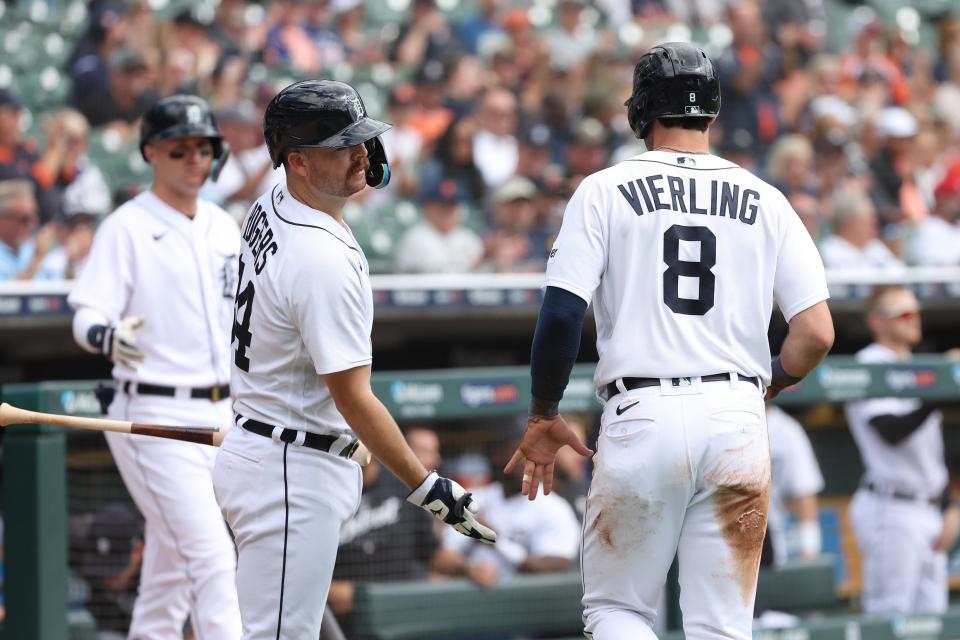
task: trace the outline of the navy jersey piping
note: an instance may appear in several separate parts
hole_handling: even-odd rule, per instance
[[[355,247],[347,243],[329,230],[321,226],[294,222],[283,218],[279,213],[276,207],[273,196],[279,185],[275,185],[271,193],[271,205],[276,216],[282,221],[290,225],[317,229],[327,233],[349,248],[359,253],[359,250]]]

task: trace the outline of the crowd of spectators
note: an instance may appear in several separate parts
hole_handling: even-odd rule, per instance
[[[24,115],[31,97],[0,88],[0,279],[70,279],[82,265],[95,223],[138,188],[142,180],[108,181],[88,148],[92,133],[136,148],[139,114],[156,98],[178,92],[198,93],[214,106],[232,153],[218,183],[210,183],[204,194],[241,217],[249,203],[283,173],[271,167],[260,129],[263,108],[280,86],[300,77],[333,77],[357,83],[373,114],[395,124],[385,140],[395,178],[389,190],[361,193],[346,215],[379,270],[400,272],[541,271],[567,199],[585,175],[644,150],[628,128],[622,104],[631,91],[633,65],[640,52],[665,39],[696,38],[715,56],[723,87],[723,107],[713,144],[715,152],[745,166],[780,187],[821,246],[827,267],[901,268],[909,264],[958,265],[957,221],[960,211],[960,21],[957,12],[922,17],[912,8],[883,17],[867,6],[845,7],[845,19],[828,40],[826,0],[697,0],[559,0],[554,3],[472,0],[445,12],[435,0],[412,0],[398,23],[382,22],[366,4],[353,0],[273,1],[221,0],[213,5],[189,5],[164,19],[145,0],[96,0],[88,6],[87,28],[60,69],[72,84],[65,103],[55,110]],[[31,136],[25,135],[25,121],[40,123]],[[24,195],[23,181],[31,182],[34,198]],[[920,28],[932,30],[934,38],[920,38]]]

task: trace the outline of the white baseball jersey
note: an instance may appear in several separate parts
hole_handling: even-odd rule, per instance
[[[116,365],[113,370],[113,378],[182,387],[205,387],[228,382],[230,374],[229,346],[223,338],[232,325],[233,298],[236,288],[236,263],[241,243],[236,223],[225,211],[211,203],[200,200],[193,220],[168,205],[150,191],[146,191],[121,206],[99,226],[89,257],[68,298],[73,309],[89,308],[99,312],[105,322],[116,322],[127,316],[144,316],[145,321],[138,335],[138,345],[146,356],[135,373]]]
[[[733,163],[712,155],[686,155],[651,150],[587,177],[579,186],[566,208],[560,233],[547,261],[546,285],[565,289],[594,304],[599,361],[594,380],[599,387],[624,376],[651,377],[698,376],[731,371],[770,380],[770,356],[766,333],[774,295],[787,322],[799,312],[829,297],[823,267],[814,243],[784,196],[777,190]],[[651,273],[651,262],[659,266]]]
[[[350,230],[332,217],[307,207],[289,194],[283,182],[257,199],[242,224],[242,245],[233,338],[233,365],[232,390],[237,414],[267,423],[320,434],[351,430],[337,409],[328,389],[320,376],[372,363],[371,335],[373,315],[373,302],[367,260]]]
[[[869,419],[883,414],[902,415],[920,408],[921,401],[913,398],[872,398],[844,404],[845,414],[865,468],[865,478],[886,490],[896,490],[931,499],[939,497],[947,482],[948,476],[944,461],[944,449],[942,431],[942,414],[939,410],[931,413],[918,429],[897,444],[890,444],[881,437],[875,428],[869,425]],[[856,354],[857,361],[865,363],[892,363],[897,361],[897,355],[881,345],[873,343]]]

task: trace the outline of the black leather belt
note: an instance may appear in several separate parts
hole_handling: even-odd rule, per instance
[[[661,386],[661,378],[648,378],[626,377],[622,379],[624,387],[628,390],[650,387]],[[718,373],[704,376],[700,376],[701,382],[709,382],[730,380],[730,373]],[[621,392],[614,381],[606,386],[606,390],[608,399]],[[677,387],[686,386],[690,384],[690,378],[678,377],[680,378],[671,378],[672,386]],[[757,377],[749,377],[741,374],[737,374],[739,381],[746,382],[759,386],[759,382]]]
[[[869,481],[862,481],[861,485],[864,489],[882,496],[905,501],[918,502],[925,502],[935,506],[940,506],[942,502],[942,497],[933,498],[922,496],[908,492],[897,490],[888,490]]]
[[[312,433],[313,432],[302,432],[304,436],[302,446],[328,453],[333,444],[340,438],[338,436]],[[252,433],[272,439],[275,428],[277,427],[251,419],[246,419],[236,415],[236,422],[244,429]],[[294,443],[301,432],[297,430],[286,428],[282,428],[279,439],[286,443]],[[354,437],[350,443],[336,454],[341,457],[348,458],[356,451],[360,441]]]
[[[176,387],[143,383],[124,381],[122,385],[122,389],[124,393],[131,395],[131,388],[137,395],[150,395],[172,397],[176,395]],[[230,396],[230,388],[229,384],[223,384],[210,387],[190,388],[190,398],[195,399],[204,399],[216,402]]]

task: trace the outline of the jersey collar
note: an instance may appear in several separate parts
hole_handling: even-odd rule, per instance
[[[192,219],[183,213],[175,209],[161,199],[151,190],[146,190],[135,198],[141,199],[145,209],[165,223],[181,231],[189,236],[193,229],[202,227],[206,219],[206,211],[202,201],[198,201],[197,211]]]
[[[687,154],[662,150],[644,152],[632,157],[627,161],[646,161],[699,170],[711,170],[733,168],[739,168],[736,164],[713,154]]]
[[[320,228],[328,231],[352,248],[356,249],[356,242],[348,227],[337,222],[335,218],[329,214],[309,207],[295,198],[290,194],[285,181],[277,184],[272,188],[270,197],[274,212],[282,221],[292,225]]]

